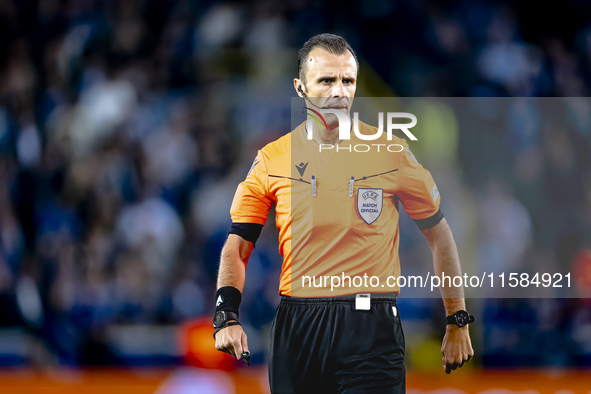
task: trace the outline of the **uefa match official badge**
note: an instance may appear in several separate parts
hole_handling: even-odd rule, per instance
[[[357,210],[363,220],[368,224],[372,224],[380,215],[382,211],[383,201],[383,189],[365,188],[359,188],[357,191]]]

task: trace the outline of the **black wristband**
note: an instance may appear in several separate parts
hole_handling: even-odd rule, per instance
[[[242,298],[241,293],[237,288],[230,286],[225,286],[218,289],[215,295],[216,308],[214,312],[223,311],[228,311],[236,313],[239,317],[239,306]]]

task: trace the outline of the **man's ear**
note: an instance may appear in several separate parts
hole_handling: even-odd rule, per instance
[[[305,97],[306,95],[303,87],[304,85],[301,80],[297,79],[299,78],[294,78],[294,88],[299,97]]]

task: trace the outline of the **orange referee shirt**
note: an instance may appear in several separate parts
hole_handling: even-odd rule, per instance
[[[279,290],[280,295],[299,297],[332,297],[366,292],[377,293],[392,293],[401,290],[387,277],[400,275],[399,255],[398,201],[403,204],[406,212],[422,229],[431,227],[439,222],[443,216],[439,209],[440,195],[430,173],[419,164],[409,149],[405,140],[395,137],[389,142],[386,137],[373,141],[362,141],[351,132],[351,140],[342,141],[337,148],[319,150],[319,144],[306,138],[305,121],[290,133],[260,149],[247,178],[238,186],[231,208],[232,223],[254,223],[264,225],[272,204],[276,205],[276,222],[279,233],[279,251],[283,259]],[[376,133],[376,128],[359,122],[361,134],[371,135]],[[355,152],[353,148],[358,144],[364,144],[372,149],[367,152]],[[316,180],[315,196],[312,177]],[[353,185],[351,194],[351,177]]]

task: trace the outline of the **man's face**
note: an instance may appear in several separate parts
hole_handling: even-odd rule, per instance
[[[349,116],[349,112],[351,107],[356,89],[357,73],[357,65],[353,56],[349,51],[340,55],[331,54],[319,48],[314,48],[311,52],[306,62],[305,75],[305,85],[298,79],[294,79],[294,85],[297,89],[301,85],[303,90],[310,101],[315,105],[319,107],[326,107],[343,111]],[[338,127],[338,120],[336,116],[332,114],[323,114],[324,117],[330,129]],[[311,108],[318,109],[313,106],[308,104]]]

